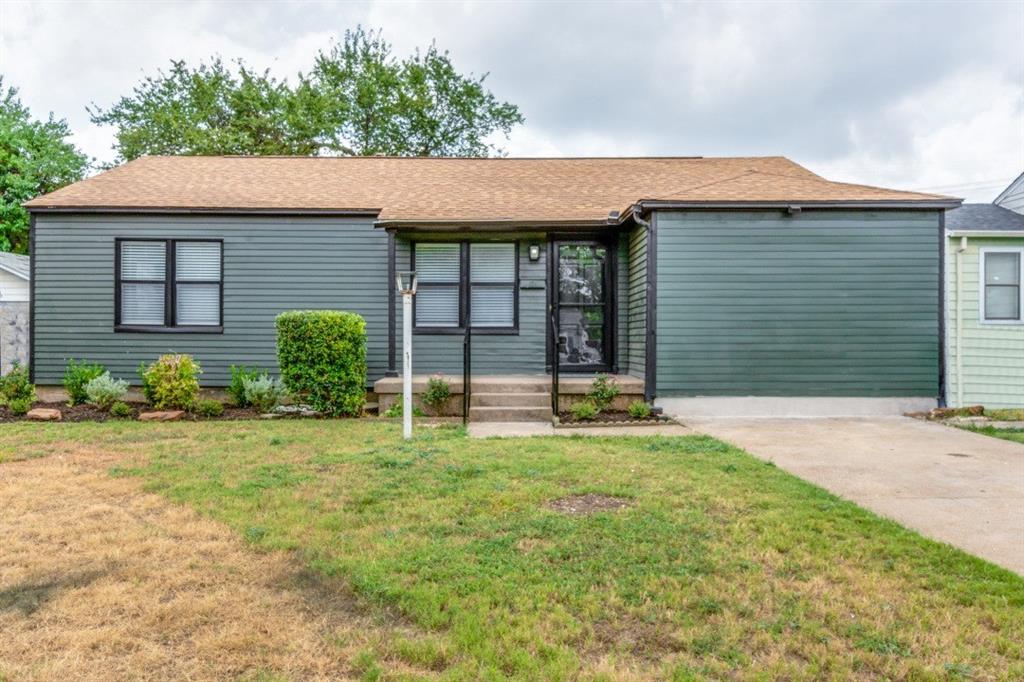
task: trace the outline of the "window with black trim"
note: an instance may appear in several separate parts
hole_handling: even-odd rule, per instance
[[[518,326],[518,244],[514,242],[419,242],[413,244],[412,264],[417,274],[418,288],[414,301],[414,326],[419,332],[454,333],[464,330],[467,318],[475,331],[486,333],[514,333]]]
[[[143,240],[123,239],[116,242],[116,258],[115,327],[122,331],[219,331],[222,327],[222,258],[223,246],[220,240]]]

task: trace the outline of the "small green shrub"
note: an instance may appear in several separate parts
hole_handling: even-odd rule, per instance
[[[28,369],[20,365],[19,361],[14,361],[11,369],[7,374],[0,378],[0,403],[10,404],[13,412],[15,401],[20,401],[20,405],[26,403],[30,405],[36,400],[36,389],[29,379]]]
[[[596,418],[600,411],[595,403],[590,398],[573,404],[570,408],[570,412],[577,420],[586,421]]]
[[[643,419],[649,417],[651,413],[651,407],[645,402],[641,400],[635,400],[630,403],[628,407],[628,412],[630,416],[636,419]]]
[[[591,388],[587,396],[592,401],[599,411],[607,409],[616,397],[620,394],[620,390],[615,380],[604,374],[598,374],[592,383]]]
[[[262,413],[272,412],[282,401],[287,395],[287,390],[281,381],[264,374],[254,378],[247,378],[243,379],[244,392],[246,403]]]
[[[103,410],[108,410],[116,402],[122,401],[128,390],[128,382],[113,378],[106,370],[103,374],[89,381],[86,385],[87,402]]]
[[[141,365],[139,371],[142,382],[143,393],[148,403],[157,409],[175,409],[190,410],[195,403],[199,392],[198,376],[202,373],[200,365],[188,354],[168,354],[161,357],[148,367]]]
[[[279,314],[276,319],[278,359],[283,382],[292,395],[320,412],[330,415],[346,414],[359,416],[365,404],[367,375],[365,321],[360,315],[347,312],[323,310],[319,311],[290,311]]]
[[[220,417],[224,411],[224,406],[220,401],[209,399],[206,399],[197,401],[195,408],[195,413],[203,417],[211,418]]]
[[[110,415],[117,418],[130,418],[133,414],[133,408],[126,403],[121,401],[111,404],[109,411]]]
[[[390,418],[397,418],[402,417],[404,412],[403,408],[404,400],[400,396],[381,416],[381,417]],[[414,405],[413,410],[413,417],[421,417],[425,416],[421,409],[417,406]]]
[[[239,407],[248,407],[249,404],[245,395],[244,379],[254,379],[264,376],[269,376],[269,372],[253,367],[231,365],[229,369],[230,373],[230,382],[226,390],[235,405]]]
[[[12,414],[17,415],[25,415],[32,407],[34,400],[35,399],[24,396],[13,399],[9,401],[9,408]]]
[[[451,389],[449,383],[439,374],[429,378],[427,384],[425,392],[421,395],[421,400],[424,404],[429,406],[436,412],[445,405],[451,396]]]
[[[86,391],[86,385],[94,379],[104,374],[106,370],[103,365],[96,363],[89,363],[83,360],[77,362],[71,358],[66,367],[63,379],[63,385],[69,397],[69,406],[85,403],[88,398]]]

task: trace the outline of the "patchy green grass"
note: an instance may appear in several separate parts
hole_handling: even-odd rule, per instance
[[[9,425],[0,432],[0,451],[64,454],[77,449],[125,453],[110,475],[137,479],[141,486],[229,525],[256,550],[290,549],[315,570],[345,580],[370,609],[408,621],[416,635],[381,642],[357,655],[351,669],[367,679],[388,679],[399,664],[445,679],[594,679],[740,677],[807,679],[830,678],[1022,678],[1024,672],[1024,579],[891,523],[709,437],[468,440],[458,428],[423,431],[414,441],[402,442],[398,426],[368,421],[314,421]],[[567,515],[546,506],[562,496],[591,494],[627,498],[629,507],[587,515]]]
[[[995,420],[1008,421],[1024,421],[1024,408],[985,408],[985,416]]]
[[[966,430],[985,435],[1024,444],[1024,429],[999,429],[989,426],[979,427],[966,425],[959,427]]]

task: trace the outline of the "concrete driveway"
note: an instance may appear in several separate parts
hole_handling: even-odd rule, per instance
[[[777,466],[934,539],[946,542],[1018,573],[1024,575],[1024,445],[909,418],[809,419],[688,419],[684,422],[693,429],[732,443],[763,459],[773,461]]]

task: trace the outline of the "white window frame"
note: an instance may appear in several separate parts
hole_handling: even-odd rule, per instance
[[[1024,247],[981,247],[979,251],[979,288],[978,292],[979,308],[979,323],[985,325],[1024,325]],[[990,253],[1018,253],[1018,263],[1020,270],[1018,277],[1018,319],[987,319],[986,312],[986,256]]]

